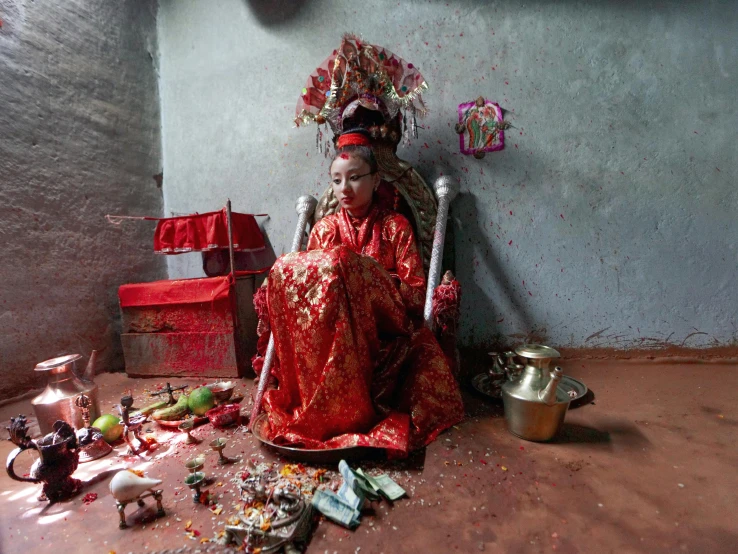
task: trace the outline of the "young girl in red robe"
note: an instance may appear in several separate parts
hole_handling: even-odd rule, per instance
[[[279,385],[265,393],[264,406],[269,418],[267,437],[270,441],[312,449],[363,446],[383,448],[392,456],[401,456],[434,440],[440,432],[463,419],[464,411],[459,388],[446,359],[432,332],[422,325],[425,278],[412,227],[404,216],[380,207],[375,200],[380,178],[368,137],[361,132],[348,132],[339,137],[337,153],[329,169],[333,188],[341,210],[318,221],[310,234],[307,251],[285,255],[274,264],[268,279],[268,303],[269,321],[275,344],[275,361],[271,371]]]

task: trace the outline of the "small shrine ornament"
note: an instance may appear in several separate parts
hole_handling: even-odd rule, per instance
[[[480,96],[474,101],[463,103],[458,106],[459,123],[454,127],[460,138],[460,150],[462,154],[471,155],[478,159],[483,158],[486,152],[498,151],[504,148],[504,130],[511,126],[509,122],[504,121],[502,110],[498,104],[487,100]]]

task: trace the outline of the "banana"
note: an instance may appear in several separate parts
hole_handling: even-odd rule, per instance
[[[151,417],[155,420],[173,421],[182,419],[189,413],[188,402],[188,395],[181,394],[178,399],[176,404],[172,406],[154,411]]]
[[[154,411],[162,409],[168,406],[168,401],[159,401],[134,412],[130,415],[151,415]]]

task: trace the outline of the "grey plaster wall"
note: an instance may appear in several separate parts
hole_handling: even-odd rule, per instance
[[[398,154],[414,164],[430,183],[442,173],[461,179],[462,193],[453,206],[458,276],[464,289],[462,342],[468,346],[486,346],[498,339],[513,343],[533,336],[554,345],[580,347],[701,347],[736,344],[736,269],[738,152],[736,98],[738,87],[738,11],[733,1],[474,2],[470,1],[371,1],[161,0],[159,15],[165,211],[179,213],[217,209],[230,196],[237,211],[270,212],[264,227],[278,255],[288,249],[295,222],[294,199],[304,193],[319,194],[327,184],[327,162],[314,151],[315,128],[293,129],[292,120],[297,97],[308,75],[339,43],[344,31],[359,33],[368,41],[385,46],[419,67],[431,86],[426,98],[432,110],[418,140]],[[459,154],[454,127],[457,105],[481,95],[502,104],[512,125],[505,149],[480,161]],[[169,259],[172,276],[198,274],[199,258]]]
[[[117,289],[121,283],[167,277],[165,262],[152,254],[152,223],[129,222],[116,227],[106,222],[105,214],[161,214],[162,194],[152,176],[160,172],[160,121],[156,69],[156,3],[142,0],[0,0],[0,245],[0,399],[46,381],[32,372],[37,362],[65,353],[78,352],[87,356],[93,348],[101,351],[101,370],[122,367]]]

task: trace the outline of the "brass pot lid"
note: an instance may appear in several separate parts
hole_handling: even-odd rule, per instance
[[[34,369],[36,371],[46,371],[50,370],[67,365],[82,358],[81,354],[73,354],[55,358],[42,362],[36,365]]]
[[[560,357],[560,353],[556,350],[548,346],[533,344],[526,344],[516,348],[515,353],[520,357],[532,359],[541,359],[556,358]]]

